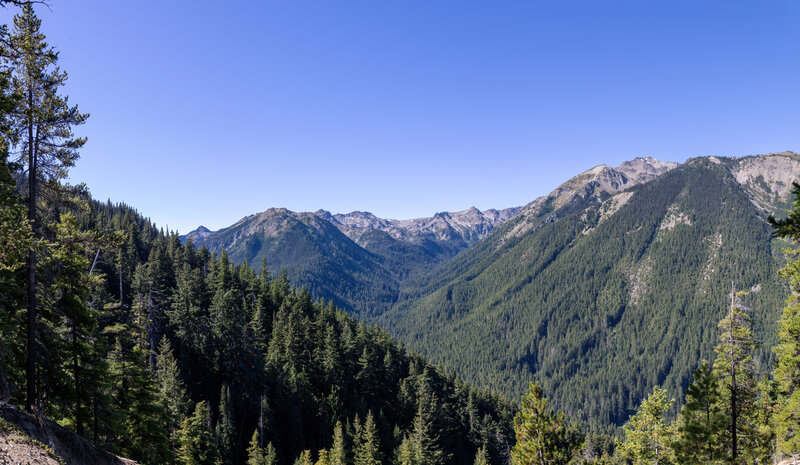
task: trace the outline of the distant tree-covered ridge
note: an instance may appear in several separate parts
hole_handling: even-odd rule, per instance
[[[476,384],[492,388],[512,398],[521,395],[530,381],[539,380],[554,406],[600,430],[610,431],[623,423],[654,386],[662,386],[679,399],[700,359],[710,359],[717,335],[715,324],[724,314],[731,283],[750,292],[754,335],[761,344],[753,356],[763,371],[772,362],[776,323],[787,290],[776,274],[783,264],[782,239],[774,239],[765,217],[790,205],[789,187],[800,175],[800,159],[792,153],[734,159],[710,157],[694,158],[643,183],[614,192],[606,188],[621,177],[600,166],[568,182],[549,196],[536,201],[481,241],[423,277],[406,281],[398,304],[377,320],[404,342]],[[671,408],[674,415],[681,404],[680,399]]]

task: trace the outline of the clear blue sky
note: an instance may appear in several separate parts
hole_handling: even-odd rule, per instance
[[[515,206],[529,202],[576,173],[601,163],[614,165],[639,155],[675,161],[702,155],[742,155],[800,149],[800,4],[797,0],[729,1],[374,1],[194,1],[52,0],[51,8],[37,8],[49,40],[61,51],[60,64],[71,76],[66,92],[92,118],[76,132],[89,138],[71,180],[87,183],[96,199],[128,202],[160,225],[187,232],[201,223],[215,230],[244,216],[276,205],[296,210],[367,211],[390,218],[426,217],[437,211]],[[7,23],[13,7],[0,12]]]

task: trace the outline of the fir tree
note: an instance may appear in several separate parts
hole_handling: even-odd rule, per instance
[[[774,371],[774,378],[778,385],[778,409],[774,417],[778,449],[783,456],[794,456],[800,454],[800,249],[786,249],[787,262],[785,267],[779,271],[779,276],[788,282],[791,292],[779,322],[778,343],[773,349],[776,355],[776,365]],[[793,208],[784,220],[777,220],[773,217],[768,218],[774,229],[774,236],[791,240],[793,244],[800,243],[800,184],[795,182],[791,191],[794,197]]]
[[[45,261],[53,276],[53,283],[48,293],[56,299],[54,316],[63,322],[65,338],[62,344],[62,371],[71,375],[71,387],[65,392],[52,391],[48,383],[43,383],[45,392],[52,392],[52,399],[60,399],[66,392],[70,399],[66,402],[72,405],[71,424],[79,435],[85,434],[85,427],[91,421],[90,394],[98,389],[94,377],[103,376],[97,371],[106,367],[98,359],[92,356],[92,344],[96,339],[96,316],[86,302],[93,286],[99,284],[98,275],[88,275],[89,261],[86,255],[87,248],[95,248],[97,239],[91,232],[79,232],[76,217],[71,213],[64,213],[56,229],[56,240],[50,254]],[[51,365],[57,357],[52,356],[42,361],[42,365]]]
[[[659,465],[669,465],[677,463],[672,445],[676,432],[676,428],[665,421],[664,416],[674,400],[668,400],[666,391],[656,385],[652,394],[643,401],[638,411],[623,427],[624,441],[618,444],[618,451],[621,456],[636,465],[654,464]]]
[[[315,461],[315,465],[330,465],[330,460],[328,451],[324,449],[323,449],[318,452],[318,458],[316,462]]]
[[[7,370],[12,370],[11,379],[16,378],[16,367],[6,362],[10,354],[15,354],[17,359],[22,352],[15,336],[18,324],[16,316],[17,310],[23,306],[24,283],[20,278],[20,273],[25,265],[28,252],[32,248],[31,233],[21,201],[16,191],[14,175],[17,167],[8,163],[9,148],[12,138],[8,116],[15,110],[17,103],[17,96],[11,93],[9,76],[8,72],[0,72],[0,289],[4,289],[0,296],[0,401],[8,401],[11,394],[8,379]],[[7,40],[7,28],[0,28],[0,43]],[[3,55],[7,55],[7,51],[0,49]]]
[[[11,35],[8,60],[13,73],[13,87],[22,98],[12,117],[16,143],[17,160],[27,171],[27,191],[28,219],[35,237],[42,237],[38,207],[40,194],[45,190],[59,190],[58,181],[67,176],[67,171],[79,157],[78,151],[87,140],[73,136],[72,127],[83,124],[89,116],[79,112],[76,106],[69,106],[67,98],[58,94],[60,88],[66,83],[67,75],[56,66],[58,55],[45,41],[45,35],[40,32],[41,20],[36,16],[31,2],[26,2],[22,7],[22,12],[14,17],[14,27]],[[36,367],[38,360],[36,350],[37,292],[37,255],[34,249],[29,250],[27,266],[28,293],[27,312],[27,361],[26,365],[27,397],[26,404],[30,409],[37,404]]]
[[[329,457],[330,465],[345,465],[347,462],[347,453],[345,447],[343,428],[341,422],[337,421],[334,427],[332,442],[333,444],[329,453]]]
[[[124,416],[122,436],[117,439],[119,450],[129,457],[149,463],[163,463],[169,461],[170,452],[167,414],[158,401],[155,381],[146,367],[147,353],[138,346],[126,349],[121,341],[118,341],[116,347],[110,356],[110,365],[111,375],[115,382],[114,404],[116,411]]]
[[[511,452],[512,463],[522,465],[535,464],[539,465],[550,464],[566,464],[569,460],[571,452],[564,423],[563,414],[552,414],[547,411],[547,399],[543,397],[541,385],[530,383],[529,388],[529,393],[522,398],[522,405],[514,420],[517,442]]]
[[[411,452],[412,463],[420,465],[438,465],[444,463],[447,457],[440,447],[439,442],[439,436],[434,429],[434,422],[436,418],[436,412],[438,401],[430,386],[429,373],[426,368],[423,374],[419,377],[417,393],[417,410],[412,425],[412,431],[408,438],[408,446]]]
[[[220,396],[219,412],[219,416],[216,428],[216,436],[218,448],[222,462],[226,464],[234,462],[234,446],[235,442],[234,431],[235,433],[230,394],[230,390],[227,385],[223,385]]]
[[[254,432],[247,451],[248,457],[247,461],[247,465],[267,465],[267,458],[265,455],[264,450],[260,445],[258,429],[257,428]]]
[[[356,422],[356,435],[353,446],[354,456],[354,465],[380,465],[382,458],[377,429],[371,412],[368,413],[363,425]]]
[[[191,417],[187,418],[183,421],[177,437],[178,447],[177,462],[182,465],[215,465],[218,459],[218,455],[211,427],[211,422],[206,401],[202,401],[197,404]]]
[[[296,465],[314,465],[313,461],[311,457],[311,451],[309,450],[304,450],[300,455],[296,461],[293,463]]]
[[[489,465],[489,456],[485,445],[482,445],[477,451],[475,456],[474,465]]]
[[[713,366],[714,375],[720,380],[720,406],[727,419],[727,427],[720,441],[727,450],[727,460],[731,463],[747,463],[751,460],[757,433],[756,429],[757,405],[756,367],[752,355],[757,344],[750,330],[751,322],[747,309],[740,300],[746,293],[742,292],[738,293],[731,291],[731,304],[728,312],[718,325],[720,332],[720,342],[715,348],[716,356]]]
[[[158,390],[158,398],[161,405],[167,413],[169,420],[168,429],[170,433],[170,443],[175,449],[175,434],[186,416],[188,404],[188,399],[177,362],[173,354],[171,344],[165,335],[160,342],[157,359],[156,378]]]
[[[727,424],[727,420],[721,409],[720,403],[719,382],[707,361],[703,361],[695,371],[693,381],[689,386],[686,392],[686,399],[680,415],[678,429],[681,436],[676,446],[678,457],[682,463],[716,463],[725,457],[725,452],[721,446],[721,439]]]

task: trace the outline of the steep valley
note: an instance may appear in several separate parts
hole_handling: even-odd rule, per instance
[[[741,158],[699,157],[680,165],[642,157],[613,168],[603,164],[580,174],[520,209],[443,213],[427,219],[402,221],[380,219],[364,211],[338,216],[327,212],[301,213],[272,209],[214,233],[201,229],[188,235],[196,244],[227,253],[235,262],[265,260],[273,270],[285,268],[291,281],[308,286],[314,295],[332,300],[368,322],[378,322],[412,348],[456,371],[467,381],[496,390],[511,399],[517,398],[531,380],[540,380],[556,407],[600,430],[622,424],[650,388],[661,384],[676,395],[683,392],[699,359],[710,358],[717,333],[716,324],[726,309],[732,284],[738,290],[749,290],[748,302],[762,346],[759,354],[764,371],[771,361],[776,320],[787,292],[776,275],[782,261],[781,244],[773,240],[765,217],[787,208],[792,179],[800,179],[800,158],[792,152]]]

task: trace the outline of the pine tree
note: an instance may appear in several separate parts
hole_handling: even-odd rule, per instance
[[[382,458],[377,429],[371,412],[369,411],[363,425],[359,425],[357,417],[356,428],[356,435],[353,448],[354,452],[354,465],[380,465]]]
[[[87,424],[91,421],[91,411],[88,403],[90,391],[94,381],[89,375],[102,376],[96,371],[105,367],[92,355],[92,344],[96,337],[95,331],[97,323],[95,314],[86,303],[93,286],[99,284],[98,276],[88,274],[89,260],[86,255],[87,249],[97,247],[97,238],[90,232],[79,232],[76,217],[71,213],[63,213],[56,229],[56,240],[43,264],[47,263],[53,277],[49,292],[55,299],[55,311],[51,318],[55,317],[64,329],[58,333],[64,334],[65,340],[59,345],[62,349],[62,366],[53,369],[71,374],[71,387],[65,391],[53,390],[50,383],[42,383],[46,392],[52,392],[51,399],[57,400],[65,396],[71,398],[65,402],[72,407],[70,423],[78,434],[83,435]],[[42,365],[49,365],[56,361],[54,355],[42,361]]]
[[[272,443],[270,441],[266,447],[264,453],[264,461],[265,465],[277,465],[278,461],[277,460],[277,453]]]
[[[740,300],[747,293],[731,291],[731,303],[728,313],[718,324],[720,331],[720,342],[715,348],[716,356],[713,366],[714,375],[720,380],[720,407],[727,419],[727,427],[720,441],[727,450],[727,459],[731,464],[748,463],[752,460],[751,453],[755,450],[757,406],[756,367],[751,353],[758,346],[750,331],[751,321],[746,308]]]
[[[415,465],[419,463],[418,461],[411,442],[407,436],[402,440],[395,453],[395,463],[398,465]]]
[[[188,399],[184,385],[181,379],[178,364],[173,354],[171,344],[165,335],[159,346],[157,360],[156,378],[158,390],[158,399],[163,409],[167,412],[169,419],[170,442],[174,451],[177,430],[187,415]]]
[[[10,81],[8,72],[0,72],[0,289],[4,289],[0,296],[0,401],[8,401],[11,395],[7,372],[10,370],[12,379],[16,377],[16,364],[6,364],[9,355],[21,354],[15,335],[18,325],[16,314],[19,308],[23,307],[24,283],[19,276],[26,262],[27,255],[32,246],[31,234],[23,206],[15,188],[15,176],[16,167],[8,162],[9,149],[12,139],[10,124],[8,117],[16,108],[18,99],[10,90]],[[5,42],[8,37],[7,28],[0,28],[0,43]],[[7,55],[8,51],[0,49],[3,56]]]
[[[295,465],[314,465],[313,461],[311,457],[311,453],[310,450],[304,450],[295,462],[294,461]]]
[[[330,465],[345,465],[347,462],[347,453],[345,447],[343,428],[341,422],[337,421],[334,427],[333,438],[332,442],[333,444],[329,454]]]
[[[652,394],[643,401],[638,411],[623,427],[624,441],[618,444],[618,451],[621,456],[636,465],[652,464],[657,465],[669,465],[677,463],[672,445],[676,431],[675,426],[667,423],[663,416],[675,400],[668,400],[666,391],[656,386]]]
[[[566,464],[571,456],[571,452],[564,421],[563,414],[552,414],[547,411],[547,399],[543,397],[541,387],[538,382],[529,384],[529,393],[522,398],[522,405],[514,420],[517,442],[511,452],[512,463],[521,465],[536,464]]]
[[[177,463],[184,465],[215,465],[218,460],[218,455],[211,427],[211,422],[208,410],[208,406],[205,401],[201,401],[195,407],[194,412],[191,417],[187,418],[183,421],[177,437],[178,446]]]
[[[475,457],[474,465],[489,465],[489,457],[488,452],[485,445],[483,445],[477,450]]]
[[[264,452],[259,443],[259,437],[258,428],[254,432],[247,451],[248,456],[247,465],[266,465],[266,458]]]
[[[437,409],[439,403],[430,386],[430,376],[427,367],[418,379],[417,398],[417,410],[412,425],[412,431],[408,438],[412,459],[412,463],[420,465],[438,465],[444,463],[447,458],[446,454],[442,451],[439,442],[440,438],[434,429],[434,423],[436,419]]]
[[[114,406],[117,412],[124,415],[122,437],[118,438],[119,449],[127,456],[150,463],[163,463],[169,461],[170,452],[167,413],[159,403],[155,381],[146,367],[147,353],[138,346],[123,349],[123,343],[119,340],[114,350],[110,355],[110,369],[112,377],[115,381]]]
[[[76,106],[69,106],[67,98],[57,93],[67,80],[67,74],[56,66],[58,55],[45,41],[45,36],[40,31],[41,21],[35,14],[32,3],[26,2],[22,7],[22,12],[14,17],[14,26],[10,41],[8,62],[13,72],[13,87],[22,97],[20,104],[12,115],[13,127],[18,142],[15,146],[18,161],[27,171],[27,189],[28,219],[35,237],[42,237],[38,212],[39,197],[43,190],[59,190],[58,181],[66,177],[67,171],[79,157],[78,152],[87,139],[74,137],[71,127],[83,124],[89,116],[79,112]],[[27,316],[27,361],[26,365],[27,391],[26,405],[31,408],[37,404],[36,369],[37,361],[36,346],[37,296],[37,255],[34,249],[29,250],[27,268],[28,289]]]
[[[217,446],[221,457],[222,463],[227,464],[234,462],[234,456],[235,452],[234,447],[235,444],[234,431],[235,433],[230,394],[230,390],[227,385],[223,385],[220,396],[219,413],[219,418],[216,427]]]
[[[324,449],[323,449],[318,452],[318,459],[315,463],[315,465],[330,465],[330,460],[328,451]]]
[[[721,410],[720,402],[719,382],[707,361],[703,361],[694,373],[694,377],[686,392],[686,400],[680,415],[678,428],[680,435],[676,450],[681,463],[717,463],[725,457],[725,452],[721,447],[721,438],[727,425],[726,417]]]
[[[774,419],[778,451],[785,456],[800,455],[800,249],[786,249],[787,262],[785,267],[779,271],[779,276],[788,282],[791,292],[779,322],[778,343],[773,349],[776,355],[776,365],[774,371],[774,378],[778,385],[778,408]],[[800,243],[800,184],[794,182],[792,192],[794,197],[793,208],[785,219],[780,221],[770,216],[769,221],[774,229],[774,236],[791,240],[794,245]]]

